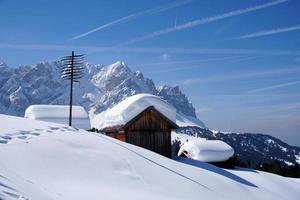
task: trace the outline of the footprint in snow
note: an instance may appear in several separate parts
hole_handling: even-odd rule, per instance
[[[63,128],[60,130],[64,129],[68,131],[78,131],[79,129],[72,127],[62,127]]]
[[[28,135],[32,133],[29,131],[19,131],[19,134],[24,135]]]
[[[24,135],[20,135],[22,136],[19,136],[16,138],[21,139],[27,139],[28,137]]]
[[[49,127],[51,131],[52,130],[59,130],[61,128],[57,127]]]
[[[8,142],[9,141],[0,139],[0,144],[7,144]]]
[[[5,135],[0,137],[5,140],[11,140],[13,138],[7,135]]]
[[[131,180],[143,182],[141,183],[146,184],[145,180],[142,177],[131,163],[127,158],[124,158],[121,160],[125,161],[121,164],[118,162],[116,162],[114,167],[117,173],[118,173],[131,179]]]
[[[39,136],[40,134],[41,133],[37,133],[34,132],[30,134],[34,136]]]
[[[34,184],[32,181],[28,180],[25,181],[31,184]]]

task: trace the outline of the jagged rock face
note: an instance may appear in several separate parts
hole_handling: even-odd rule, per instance
[[[195,117],[195,110],[184,94],[176,87],[164,86],[157,89],[152,80],[144,77],[140,71],[133,72],[124,62],[119,61],[107,66],[86,64],[85,76],[81,80],[79,84],[75,84],[74,93],[74,98],[75,104],[79,104],[85,107],[89,111],[98,113],[108,108],[113,106],[129,96],[141,93],[148,93],[161,96],[170,103],[180,112],[189,116]],[[32,104],[68,104],[69,98],[69,87],[68,82],[61,79],[59,70],[60,62],[45,62],[32,66],[21,66],[17,68],[10,68],[4,64],[0,64],[0,112],[2,113],[22,116],[26,108]]]
[[[99,73],[93,76],[92,81],[96,86],[102,93],[101,101],[97,102],[94,106],[94,112],[100,112],[108,108],[113,106],[127,97],[130,96],[141,93],[146,93],[155,94],[156,92],[155,86],[152,80],[145,79],[141,72],[133,72],[127,67],[125,63],[121,62],[118,62],[111,65],[102,68]]]
[[[11,103],[9,108],[10,110],[14,110],[18,112],[22,111],[24,105],[25,106],[29,106],[29,102],[25,95],[24,96],[24,92],[22,88],[20,86],[18,89],[9,95],[9,100]]]
[[[11,68],[7,67],[4,71],[0,70],[0,77],[7,77],[0,86],[0,92],[1,94],[0,99],[2,103],[1,109],[2,113],[18,115],[23,115],[25,110],[29,105],[34,104],[52,103],[52,100],[56,97],[60,90],[64,90],[66,86],[66,83],[63,83],[60,79],[58,68],[59,63],[55,62],[51,63],[44,62],[39,64],[34,67],[30,66],[21,66],[17,68]]]
[[[162,86],[158,88],[157,95],[162,97],[176,107],[179,112],[184,114],[188,116],[192,116],[192,117],[196,118],[195,110],[191,102],[189,102],[189,101],[185,94],[183,94],[180,90],[178,86],[173,87],[169,86]]]

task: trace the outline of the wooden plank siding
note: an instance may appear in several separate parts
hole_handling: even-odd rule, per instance
[[[171,156],[171,130],[178,127],[175,123],[171,121],[161,113],[152,106],[150,106],[143,111],[138,115],[131,120],[126,124],[122,126],[116,127],[112,127],[104,129],[104,132],[109,136],[126,142],[132,144],[142,147],[160,154],[170,158]]]
[[[132,122],[128,123],[125,127],[126,142],[145,148],[165,156],[167,157],[171,157],[171,130],[175,126],[153,107],[149,107],[136,118]]]
[[[158,153],[167,157],[171,157],[171,132],[163,131],[165,132],[155,131],[128,131],[126,135],[126,142],[145,148],[154,152]]]
[[[124,131],[123,133],[116,132],[112,133],[114,132],[110,133],[106,133],[106,135],[119,140],[125,142],[126,142]]]

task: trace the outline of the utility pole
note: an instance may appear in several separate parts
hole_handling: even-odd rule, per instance
[[[73,50],[71,56],[67,56],[63,57],[61,61],[62,63],[61,72],[62,76],[61,77],[66,80],[70,80],[70,89],[69,116],[69,126],[72,126],[72,115],[73,95],[73,83],[75,82],[79,82],[79,79],[83,77],[84,69],[84,62],[83,64],[84,55],[75,55]]]
[[[69,111],[69,126],[72,126],[72,110],[73,94],[73,77],[74,61],[74,51],[72,51],[71,64],[71,71],[70,86],[70,96]]]

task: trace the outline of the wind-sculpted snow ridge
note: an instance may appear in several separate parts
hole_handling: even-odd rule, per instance
[[[238,200],[242,198],[246,200],[263,200],[267,199],[278,200],[298,200],[300,196],[300,181],[263,172],[247,169],[226,170],[198,161],[181,158],[172,160],[145,149],[132,145],[98,134],[75,129],[56,124],[3,115],[0,115],[0,137],[13,133],[22,135],[22,131],[28,133],[38,133],[39,135],[32,135],[25,139],[14,137],[7,143],[0,143],[0,199],[9,200],[25,199],[32,200],[63,200],[96,199],[100,197],[107,200],[118,199],[138,199],[153,200],[172,199],[177,200],[182,199],[198,199],[198,198],[219,200]]]

